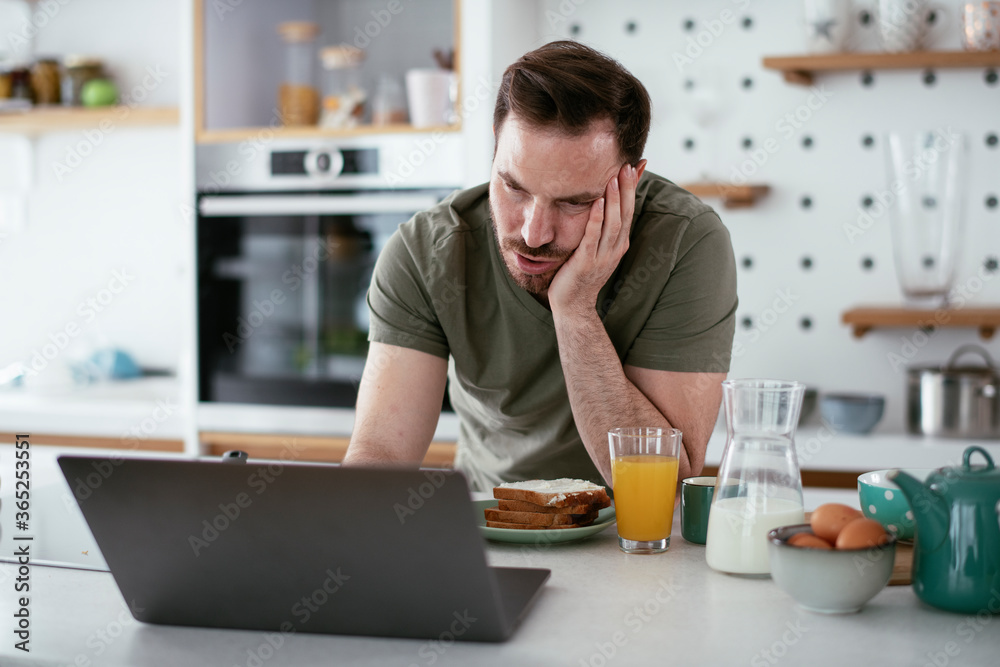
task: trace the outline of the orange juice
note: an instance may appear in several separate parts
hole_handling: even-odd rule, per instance
[[[619,456],[612,459],[612,478],[618,533],[620,537],[628,540],[645,541],[661,540],[669,536],[671,532],[679,464],[678,458],[651,454]]]

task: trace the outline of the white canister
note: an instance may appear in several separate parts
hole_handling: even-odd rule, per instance
[[[842,52],[850,49],[850,39],[852,35],[853,5],[852,0],[804,0],[804,13],[806,37],[809,50],[814,53]]]
[[[887,52],[906,52],[924,49],[932,27],[941,27],[944,21],[938,21],[936,26],[932,25],[932,15],[940,19],[944,13],[940,7],[933,6],[925,0],[876,0],[874,7],[877,30],[883,50]]]
[[[413,69],[406,72],[406,84],[408,105],[411,124],[417,128],[450,125],[454,120],[454,102],[456,95],[456,77],[452,71],[440,69]]]
[[[983,51],[1000,50],[1000,2],[986,2],[980,1],[965,3],[962,8],[962,42],[965,49],[969,51]]]

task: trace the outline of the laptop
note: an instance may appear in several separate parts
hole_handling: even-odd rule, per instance
[[[123,596],[136,619],[145,623],[282,632],[300,632],[474,641],[502,641],[509,638],[551,573],[548,569],[488,567],[466,480],[460,473],[434,470],[366,469],[319,465],[256,462],[234,465],[222,462],[61,456],[57,460]]]

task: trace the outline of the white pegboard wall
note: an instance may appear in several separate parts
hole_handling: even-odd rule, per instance
[[[814,88],[786,85],[780,73],[762,68],[763,56],[807,53],[802,2],[794,0],[615,1],[547,0],[539,4],[538,25],[544,40],[576,38],[617,58],[643,81],[653,98],[654,122],[646,152],[651,170],[680,183],[708,178],[730,182],[752,171],[749,181],[769,184],[773,192],[752,209],[729,211],[712,201],[731,233],[739,269],[739,309],[732,377],[766,376],[798,379],[823,391],[870,391],[887,395],[887,411],[876,432],[904,431],[906,364],[940,364],[962,343],[979,342],[1000,360],[1000,342],[983,342],[972,329],[939,329],[929,336],[912,329],[876,330],[858,341],[840,321],[842,311],[859,304],[902,304],[893,261],[888,215],[877,217],[863,234],[847,233],[863,213],[877,211],[879,193],[888,190],[884,133],[950,127],[966,135],[969,156],[962,255],[957,284],[968,286],[968,304],[1000,304],[1000,207],[995,203],[1000,194],[1000,85],[995,74],[981,69],[903,70],[820,74]],[[930,48],[959,50],[958,2],[948,2],[938,16]],[[854,45],[857,50],[878,50],[870,2],[854,2]]]

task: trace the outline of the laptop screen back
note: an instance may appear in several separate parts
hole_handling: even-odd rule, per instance
[[[150,623],[263,630],[435,638],[447,632],[462,639],[503,640],[511,623],[499,608],[495,581],[487,565],[466,483],[461,474],[438,471],[382,470],[280,464],[231,465],[209,462],[62,456],[58,461],[119,587],[137,619]]]

